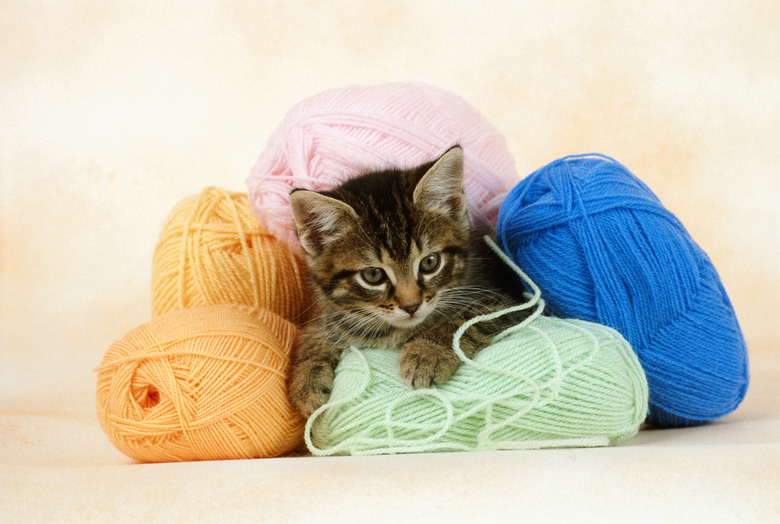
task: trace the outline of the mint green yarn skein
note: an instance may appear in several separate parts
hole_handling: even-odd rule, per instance
[[[644,373],[628,342],[615,330],[598,324],[539,316],[544,308],[537,286],[515,266],[511,264],[536,294],[526,305],[473,319],[456,334],[454,348],[463,362],[447,382],[424,389],[412,389],[399,378],[398,350],[352,348],[344,353],[337,368],[329,402],[314,413],[307,422],[305,440],[314,455],[364,455],[418,452],[601,446],[614,445],[633,436],[646,416],[648,403],[648,388]],[[458,344],[459,337],[470,325],[522,307],[536,307],[534,314],[521,324],[505,331],[471,360],[462,353]]]

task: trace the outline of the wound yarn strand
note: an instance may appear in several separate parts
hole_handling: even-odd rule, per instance
[[[287,246],[266,232],[257,220],[250,208],[247,194],[210,187],[198,194],[184,199],[174,207],[165,222],[155,249],[152,267],[152,308],[154,317],[173,310],[206,305],[231,303],[267,308],[300,325],[305,322],[308,303],[308,289],[305,284],[306,270],[302,260],[297,259]]]
[[[466,153],[464,186],[472,221],[487,232],[494,230],[501,202],[517,179],[513,158],[508,149],[505,139],[485,117],[458,95],[428,84],[413,82],[398,82],[366,86],[350,86],[324,91],[302,101],[291,108],[275,130],[256,162],[247,181],[251,206],[264,228],[283,242],[295,253],[302,257],[289,204],[289,193],[294,187],[318,191],[330,189],[356,174],[385,169],[410,168],[435,159],[455,144],[461,145]]]
[[[197,308],[174,310],[133,329],[110,347],[97,369],[97,388],[96,401],[98,420],[109,438],[120,451],[137,460],[145,462],[270,457],[291,451],[302,442],[303,421],[290,403],[285,383],[290,364],[290,355],[299,331],[294,325],[270,311],[235,305],[212,305]]]
[[[746,393],[749,380],[747,350],[734,309],[711,260],[674,215],[663,204],[649,187],[619,162],[602,154],[567,156],[546,165],[519,182],[503,202],[497,227],[497,243],[538,283],[553,314],[601,323],[617,330],[631,343],[647,374],[650,390],[649,423],[663,427],[693,426],[723,416],[736,409]]]

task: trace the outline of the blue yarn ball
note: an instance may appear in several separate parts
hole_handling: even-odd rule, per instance
[[[737,408],[748,388],[747,350],[736,315],[712,262],[677,219],[642,181],[613,159],[599,155],[577,155],[556,160],[519,182],[506,198],[498,216],[497,243],[540,287],[549,311],[557,315],[600,323],[616,329],[629,341],[645,370],[649,387],[648,423],[662,427],[692,426],[721,417]]]

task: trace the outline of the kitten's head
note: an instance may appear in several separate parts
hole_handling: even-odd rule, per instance
[[[325,300],[326,314],[338,310],[353,320],[353,324],[361,327],[364,337],[394,329],[410,329],[423,322],[436,308],[444,291],[462,283],[467,261],[470,232],[463,182],[463,150],[456,145],[434,162],[408,171],[386,171],[367,174],[351,180],[332,190],[319,193],[306,190],[294,190],[289,198],[300,242],[306,254],[312,278]]]

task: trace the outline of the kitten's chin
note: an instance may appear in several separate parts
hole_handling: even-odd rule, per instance
[[[387,321],[394,327],[404,329],[410,329],[417,326],[422,323],[426,318],[421,316],[420,317],[416,316],[414,317],[409,317],[402,319],[394,319]]]

